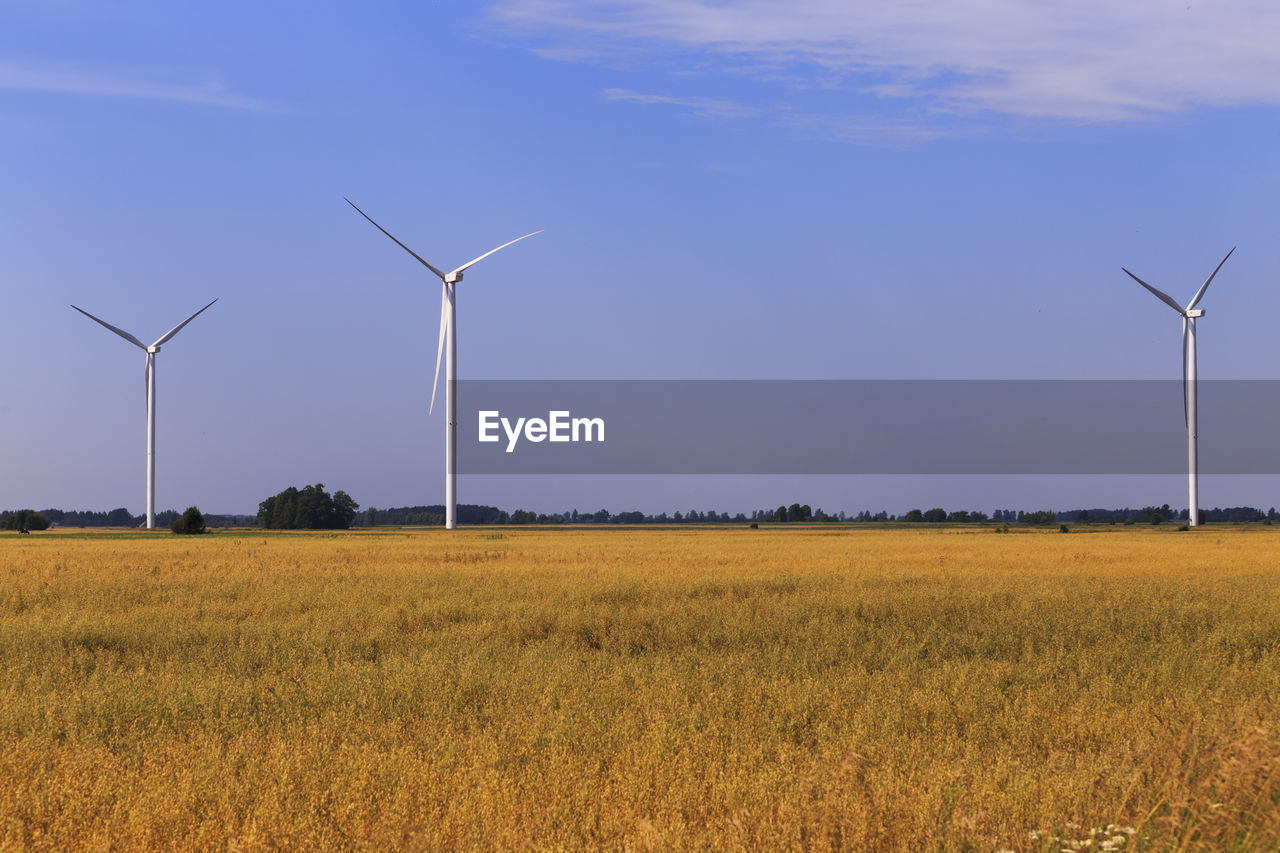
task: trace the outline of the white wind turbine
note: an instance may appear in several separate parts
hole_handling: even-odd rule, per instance
[[[432,396],[429,412],[433,411],[435,395],[446,338],[450,344],[446,363],[446,467],[445,529],[456,529],[456,433],[457,429],[456,414],[457,344],[455,284],[463,279],[463,272],[476,263],[504,248],[535,234],[542,233],[540,229],[500,245],[445,274],[411,250],[349,200],[344,198],[356,211],[443,281],[442,302],[437,358],[432,388]]]
[[[1218,271],[1235,250],[1234,246],[1201,286],[1185,309],[1169,296],[1144,281],[1123,267],[1123,271],[1158,298],[1176,311],[1182,318],[1182,346],[1184,414],[1188,437],[1189,513],[1189,526],[1199,526],[1198,497],[1198,449],[1196,321],[1205,315],[1204,310],[1196,308]]]
[[[140,348],[146,353],[147,446],[147,493],[146,526],[149,530],[155,527],[155,505],[154,501],[155,473],[155,356],[163,345],[176,335],[181,329],[218,300],[215,299],[169,331],[148,347],[134,336],[104,321],[73,305],[71,307]]]

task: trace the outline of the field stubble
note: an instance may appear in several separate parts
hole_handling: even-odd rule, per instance
[[[1280,535],[1262,530],[1141,531],[997,536],[978,531],[669,529],[531,529],[352,533],[334,536],[220,533],[202,538],[50,535],[0,539],[0,844],[8,848],[601,848],[1054,850],[1086,840],[1125,849],[1275,850],[1280,844],[1280,745],[1276,725],[1280,672]]]

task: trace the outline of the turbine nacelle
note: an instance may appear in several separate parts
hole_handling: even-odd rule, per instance
[[[1204,309],[1190,309],[1185,312],[1184,316],[1190,319],[1194,319],[1202,317],[1206,314]]]
[[[445,284],[460,282],[463,278],[463,272],[449,272],[442,277]]]
[[[158,353],[162,349],[158,346],[153,345],[145,348],[147,353],[152,354]]]

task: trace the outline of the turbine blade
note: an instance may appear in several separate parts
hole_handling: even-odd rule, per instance
[[[442,301],[437,358],[435,369],[435,375],[433,380],[431,404],[429,408],[429,413],[433,412],[434,403],[439,377],[440,367],[446,336],[448,303],[447,284],[442,284]]]
[[[426,261],[402,243],[366,214],[357,206],[348,199],[343,199],[359,213],[403,249],[411,255],[438,277],[443,280],[444,274]]]
[[[1126,269],[1122,267],[1123,271],[1132,278],[1162,301],[1166,303],[1181,315],[1183,314],[1183,308],[1174,300],[1166,294],[1148,284]]]
[[[1187,360],[1188,350],[1188,325],[1189,321],[1184,315],[1182,323],[1182,359],[1183,381],[1184,411],[1184,423],[1189,430],[1188,375],[1188,364]]]
[[[454,274],[462,272],[476,263],[504,248],[529,237],[543,232],[540,230],[522,236],[501,245],[453,270],[450,274]]]
[[[1198,303],[1206,292],[1209,285],[1221,267],[1234,251],[1236,247],[1232,248],[1219,264],[1197,292],[1187,307],[1187,311],[1193,309]]]
[[[162,345],[171,339],[184,327],[209,307],[218,301],[216,297],[215,299],[173,328],[159,339],[152,345],[157,347]]]
[[[104,321],[73,305],[71,305],[74,309],[108,329],[137,346],[145,350],[146,346],[134,336]]]

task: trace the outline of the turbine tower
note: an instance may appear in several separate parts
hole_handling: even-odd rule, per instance
[[[464,271],[476,263],[506,247],[541,232],[541,230],[524,235],[501,245],[446,273],[442,272],[411,250],[349,200],[343,199],[362,216],[429,270],[442,281],[442,302],[437,357],[429,412],[433,411],[436,388],[438,384],[441,360],[447,337],[449,346],[446,370],[445,528],[456,529],[456,467],[457,455],[456,434],[457,430],[456,413],[457,346],[455,285],[462,280]]]
[[[1185,309],[1169,296],[1122,267],[1123,271],[1155,296],[1175,310],[1182,318],[1182,349],[1184,416],[1188,438],[1188,454],[1189,524],[1194,527],[1199,525],[1198,476],[1197,356],[1196,321],[1205,315],[1204,310],[1196,308],[1218,271],[1235,250],[1234,246],[1201,286]]]
[[[73,305],[71,307],[143,350],[146,354],[147,445],[147,482],[146,527],[152,530],[155,526],[155,505],[154,501],[155,481],[155,356],[160,350],[161,346],[170,340],[185,326],[218,300],[215,299],[169,331],[151,345],[147,346],[134,336],[104,321]]]

